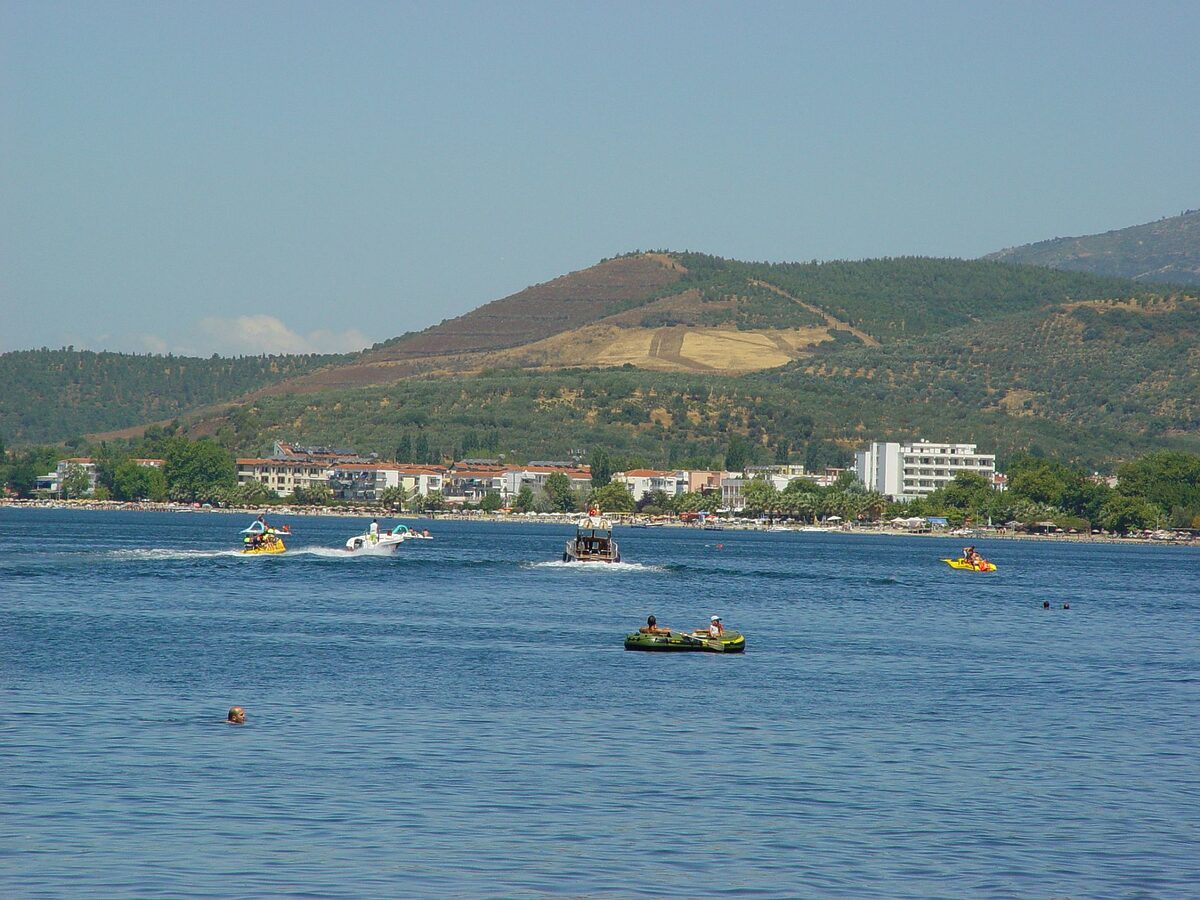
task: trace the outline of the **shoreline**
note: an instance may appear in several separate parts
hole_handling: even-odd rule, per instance
[[[2,499],[0,509],[130,512],[165,512],[181,514],[199,514],[208,513],[256,516],[262,513],[293,517],[383,518],[401,520],[459,521],[495,524],[571,525],[579,517],[579,513],[512,514],[444,512],[427,514],[410,512],[388,513],[373,507],[348,507],[340,508],[297,506],[283,504],[249,507],[200,507],[172,502],[67,501],[20,500]],[[911,530],[871,526],[830,528],[807,526],[768,525],[740,522],[722,522],[718,528],[707,528],[691,523],[668,521],[653,523],[651,527],[680,528],[717,533],[728,531],[789,534],[815,533],[848,536],[872,535],[970,540],[1048,541],[1090,544],[1133,544],[1163,546],[1200,547],[1200,539],[1160,538],[1141,536],[1128,537],[1109,534],[1039,534],[978,530],[972,535],[955,535],[947,531]],[[624,520],[614,513],[614,524],[624,527],[646,527],[645,522]]]

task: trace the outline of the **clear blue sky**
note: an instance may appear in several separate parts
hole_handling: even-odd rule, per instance
[[[911,254],[971,257],[1018,243],[1134,225],[1200,205],[1200,3],[685,3],[57,2],[0,0],[0,350],[46,345],[204,353],[350,349],[431,324],[522,288],[633,249],[690,249],[743,259],[804,260]]]

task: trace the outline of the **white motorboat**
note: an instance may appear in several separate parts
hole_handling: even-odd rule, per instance
[[[426,532],[422,533],[414,531],[404,524],[399,524],[390,530],[357,535],[347,540],[344,549],[349,552],[368,550],[394,549],[406,540],[417,539],[429,539],[430,535]]]

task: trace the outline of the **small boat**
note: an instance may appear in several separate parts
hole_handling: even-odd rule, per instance
[[[622,561],[617,542],[612,539],[612,522],[600,514],[599,510],[592,508],[588,515],[577,522],[575,536],[567,541],[562,556],[562,562],[613,563]]]
[[[966,559],[961,557],[956,559],[945,558],[942,560],[952,568],[966,570],[984,572],[989,572],[996,571],[997,567],[994,563],[984,560],[978,565],[974,564]]]
[[[368,533],[349,538],[344,546],[345,551],[352,552],[367,549],[394,549],[406,540],[419,539],[430,539],[429,534],[414,531],[404,524],[399,524],[389,531],[381,531],[373,535]]]
[[[245,555],[256,555],[279,554],[286,552],[286,548],[281,535],[290,534],[290,529],[286,526],[278,530],[267,526],[260,520],[256,520],[253,524],[239,533],[244,535],[241,553]]]
[[[745,648],[745,636],[735,631],[727,631],[718,637],[711,637],[706,630],[694,632],[673,632],[669,634],[650,634],[638,632],[627,635],[624,640],[624,649],[639,651],[741,653]]]

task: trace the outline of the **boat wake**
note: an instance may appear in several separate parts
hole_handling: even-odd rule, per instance
[[[288,548],[283,554],[246,554],[236,549],[209,550],[157,548],[113,550],[108,552],[109,558],[140,561],[158,561],[220,559],[260,560],[264,559],[283,560],[300,557],[347,560],[369,557],[392,557],[396,555],[390,547],[370,548],[349,552],[344,549],[319,546]]]
[[[119,559],[145,561],[190,560],[224,558],[241,558],[245,555],[239,550],[198,550],[159,548],[148,548],[144,549],[129,549],[109,551],[108,555],[112,558]]]
[[[620,562],[612,563],[587,563],[554,561],[527,563],[523,567],[538,569],[553,569],[577,571],[590,573],[594,572],[616,574],[624,573],[649,572],[661,573],[668,571],[665,567],[645,564]]]

